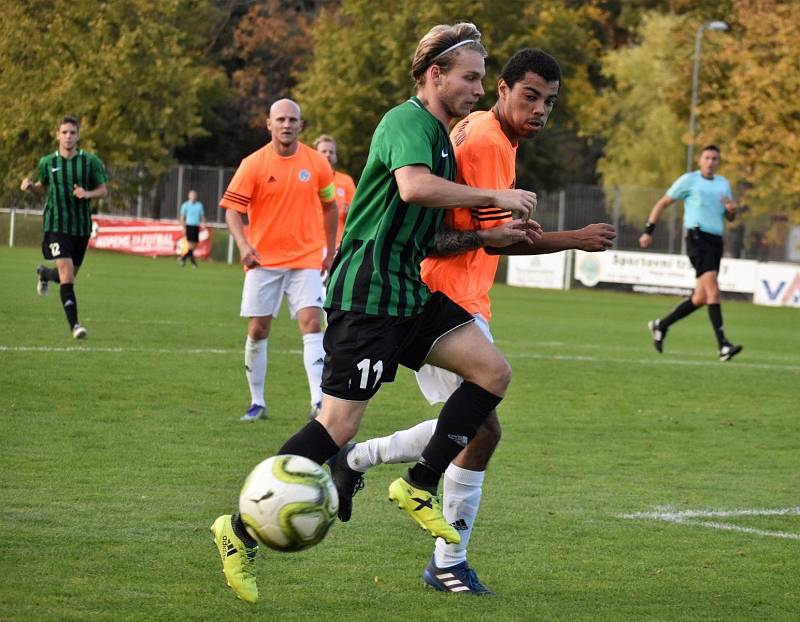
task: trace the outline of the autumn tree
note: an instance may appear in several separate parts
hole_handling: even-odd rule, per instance
[[[682,140],[688,117],[679,115],[677,111],[684,109],[674,101],[682,96],[687,82],[680,68],[689,63],[692,48],[689,29],[685,18],[670,15],[650,14],[640,24],[638,45],[611,51],[603,58],[603,72],[610,84],[600,95],[592,112],[590,125],[586,128],[605,139],[605,149],[597,168],[608,193],[621,192],[621,213],[634,220],[641,220],[653,206],[650,192],[641,192],[642,188],[666,189],[685,168],[686,147]]]
[[[199,100],[219,86],[220,72],[206,64],[203,53],[208,25],[217,18],[217,10],[211,1],[163,0],[157,4],[144,0],[121,2],[86,0],[32,0],[22,3],[6,3],[0,29],[0,107],[4,112],[4,122],[0,128],[0,167],[8,173],[3,180],[6,197],[17,187],[21,176],[32,173],[39,158],[55,146],[55,122],[65,113],[76,115],[82,123],[82,146],[97,152],[111,169],[118,171],[139,165],[150,177],[162,172],[171,161],[174,149],[189,137],[202,133]],[[112,178],[113,189],[121,180]]]
[[[800,225],[800,73],[797,68],[800,57],[800,3],[769,0],[738,0],[730,17],[730,35],[723,37],[720,46],[711,53],[714,61],[724,68],[724,72],[705,84],[700,93],[698,111],[698,142],[718,141],[722,147],[725,166],[738,185],[742,200],[750,210],[750,218],[764,228],[788,219]]]
[[[495,101],[497,76],[506,59],[520,47],[542,47],[558,58],[564,71],[564,86],[553,122],[553,128],[537,139],[529,151],[520,154],[520,185],[542,189],[565,178],[575,178],[568,173],[574,170],[570,145],[580,144],[577,129],[582,112],[590,103],[593,90],[587,67],[597,54],[597,44],[591,34],[593,19],[591,3],[573,10],[570,2],[551,0],[532,4],[521,0],[510,0],[506,2],[453,0],[434,3],[420,0],[399,3],[369,0],[343,0],[340,10],[324,9],[312,30],[313,59],[295,90],[307,122],[306,141],[322,131],[334,135],[339,144],[343,167],[357,174],[365,163],[373,130],[385,112],[414,93],[410,62],[420,37],[435,24],[473,21],[481,30],[489,53],[485,83],[486,95],[477,107],[486,109]]]

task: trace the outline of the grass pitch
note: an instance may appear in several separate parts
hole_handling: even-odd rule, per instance
[[[261,601],[252,608],[237,600],[225,585],[208,527],[217,514],[233,510],[244,475],[306,421],[308,396],[296,326],[283,311],[270,337],[267,391],[271,419],[250,425],[237,421],[250,402],[242,368],[245,321],[238,318],[242,271],[217,262],[180,270],[174,262],[90,251],[76,287],[81,320],[90,333],[83,343],[71,339],[55,288],[44,300],[35,295],[36,248],[1,249],[0,254],[0,412],[2,417],[0,511],[0,620],[442,620],[797,620],[800,597],[800,409],[800,312],[733,302],[722,305],[727,333],[746,350],[730,363],[720,363],[706,313],[702,310],[671,329],[663,356],[653,351],[645,323],[667,312],[678,299],[583,290],[562,293],[495,286],[493,333],[515,369],[510,393],[499,409],[504,435],[489,470],[469,561],[498,596],[482,599],[424,591],[420,578],[434,543],[386,500],[386,488],[403,468],[389,465],[368,473],[366,489],[356,496],[352,521],[336,525],[321,546],[295,555],[262,551],[257,562]],[[404,370],[370,404],[359,438],[391,432],[437,414],[418,393],[411,373]]]

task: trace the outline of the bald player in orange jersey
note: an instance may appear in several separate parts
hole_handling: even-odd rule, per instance
[[[322,275],[330,269],[335,248],[337,215],[332,168],[325,157],[298,140],[302,124],[300,107],[292,100],[282,99],[271,105],[267,125],[272,141],[243,160],[224,194],[220,206],[226,209],[226,221],[239,249],[241,260],[246,270],[240,316],[249,318],[245,355],[245,370],[251,394],[251,405],[241,420],[250,421],[267,418],[264,394],[267,366],[267,344],[272,320],[278,313],[284,294],[287,298],[292,319],[296,318],[303,341],[303,358],[309,386],[311,407],[309,417],[316,417],[321,399],[321,378],[324,360],[323,335],[321,331]],[[242,216],[246,212],[250,229],[245,233]]]
[[[523,49],[511,58],[502,71],[498,86],[498,102],[491,110],[474,112],[454,128],[452,138],[456,147],[459,181],[472,186],[494,188],[511,188],[515,186],[515,157],[519,140],[535,136],[544,127],[557,98],[561,81],[560,66],[551,56],[539,50]],[[511,219],[510,212],[492,207],[451,209],[445,216],[445,226],[436,235],[436,256],[427,258],[422,265],[422,278],[432,291],[441,291],[473,315],[477,324],[490,340],[489,322],[491,315],[489,291],[494,281],[500,254],[542,254],[575,248],[588,251],[601,251],[611,247],[615,236],[614,228],[607,224],[592,224],[580,230],[547,233],[533,244],[522,242],[500,249],[490,248],[492,230]],[[492,412],[475,437],[453,461],[445,472],[442,504],[447,521],[459,531],[461,543],[448,545],[441,539],[437,540],[433,558],[423,572],[424,583],[436,590],[478,595],[491,593],[467,562],[467,548],[480,501],[485,470],[500,437],[500,427],[497,412]],[[340,497],[339,518],[344,521],[350,518],[353,494],[363,486],[363,472],[377,464],[415,461],[437,426],[434,419],[391,435],[343,447],[333,464],[333,475]],[[427,364],[416,374],[421,391],[432,404],[446,400],[462,381],[456,374]]]
[[[332,136],[325,134],[321,134],[313,143],[314,148],[320,153],[326,157],[334,171],[334,182],[338,214],[338,228],[336,240],[336,248],[339,247],[343,234],[346,217],[355,194],[355,184],[353,178],[349,175],[336,169],[337,161],[338,163],[337,145]]]

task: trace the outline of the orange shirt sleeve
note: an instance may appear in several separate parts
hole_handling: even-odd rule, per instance
[[[246,213],[254,194],[257,177],[253,157],[248,157],[243,160],[231,180],[220,202],[220,207],[227,209],[232,209],[242,213]]]
[[[322,195],[323,191],[333,183],[334,179],[334,172],[327,159],[321,155],[316,158],[316,165],[318,180],[318,189],[320,196],[320,200],[323,202],[327,202]],[[333,198],[332,200],[335,200],[335,192]]]

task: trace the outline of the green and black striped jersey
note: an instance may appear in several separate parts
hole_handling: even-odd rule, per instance
[[[415,96],[386,113],[374,132],[368,158],[349,211],[340,247],[332,268],[325,307],[380,316],[409,317],[417,315],[430,296],[430,291],[420,278],[420,264],[429,251],[436,231],[443,219],[444,210],[404,202],[400,197],[394,171],[404,166],[425,165],[433,174],[451,181],[456,180],[456,162],[447,129],[423,105]]]
[[[79,149],[74,157],[67,159],[60,155],[58,151],[42,157],[39,162],[37,179],[46,187],[47,193],[43,219],[44,232],[57,232],[79,236],[90,236],[92,228],[90,206],[90,199],[79,199],[73,195],[74,186],[79,186],[87,190],[93,190],[108,180],[102,161],[95,155]]]

